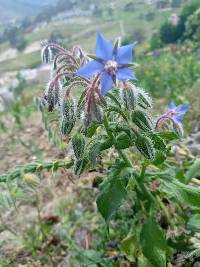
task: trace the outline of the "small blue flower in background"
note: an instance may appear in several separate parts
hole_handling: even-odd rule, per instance
[[[169,120],[172,121],[174,125],[182,125],[180,124],[183,119],[185,114],[190,108],[191,107],[187,105],[181,106],[176,106],[174,102],[171,102],[168,109],[158,120],[156,124],[156,128],[163,127],[167,129],[169,128],[165,121]]]
[[[133,71],[129,67],[132,60],[132,53],[134,44],[124,46],[120,47],[114,46],[99,33],[97,33],[96,50],[96,55],[95,60],[91,61],[82,67],[77,71],[76,75],[81,77],[90,78],[96,74],[100,74],[101,94],[104,95],[113,87],[113,83],[115,83],[116,79],[121,81],[125,81],[133,79],[136,79]]]
[[[187,105],[181,106],[176,106],[174,102],[171,102],[167,111],[163,116],[169,117],[175,121],[176,122],[181,122],[183,119],[185,114],[190,108],[191,107]]]

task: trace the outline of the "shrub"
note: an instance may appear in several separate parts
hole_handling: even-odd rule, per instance
[[[162,42],[167,44],[172,43],[174,43],[182,37],[183,33],[183,28],[181,23],[178,23],[178,25],[173,25],[169,22],[166,22],[161,26],[160,31],[160,38]]]

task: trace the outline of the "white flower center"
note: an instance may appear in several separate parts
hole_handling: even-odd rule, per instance
[[[108,60],[105,65],[104,67],[105,71],[111,75],[117,74],[116,73],[118,65],[116,61],[112,60]]]

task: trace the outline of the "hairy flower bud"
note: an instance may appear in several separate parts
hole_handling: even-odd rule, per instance
[[[151,131],[153,128],[152,122],[149,116],[150,115],[147,115],[144,111],[140,110],[136,110],[132,112],[132,120],[134,124],[138,126],[138,128],[139,128],[144,131]]]
[[[143,88],[137,88],[138,92],[138,103],[141,107],[145,109],[150,108],[152,108],[153,104],[153,102],[151,98],[148,94]]]
[[[131,110],[130,111],[135,109],[137,105],[138,95],[137,89],[134,85],[130,83],[126,83],[123,89],[122,90],[122,99],[124,106],[127,110]]]
[[[153,160],[155,156],[155,151],[152,140],[148,137],[141,135],[137,137],[136,142],[136,146],[137,148],[144,157],[149,160]]]
[[[183,137],[184,136],[184,132],[182,124],[178,122],[177,122],[173,124],[173,129],[175,132],[179,137]]]
[[[61,116],[61,133],[64,135],[69,135],[72,130],[75,124],[76,118],[75,114],[76,110],[74,100],[70,98],[66,98],[68,99],[65,99],[62,107]]]
[[[74,174],[80,176],[84,170],[88,162],[88,160],[84,158],[85,159],[79,159],[81,158],[77,159],[76,159],[74,163],[73,170]]]
[[[72,138],[72,145],[74,152],[76,158],[78,159],[83,157],[85,145],[85,140],[83,136],[80,133],[75,135]]]
[[[88,127],[91,123],[91,122],[95,121],[97,122],[101,122],[103,118],[103,111],[101,107],[98,103],[94,102],[93,101],[90,105],[90,107],[89,111],[86,104],[86,110],[83,115],[83,119],[85,127]]]

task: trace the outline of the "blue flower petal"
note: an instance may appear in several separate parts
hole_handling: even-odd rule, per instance
[[[96,55],[99,59],[100,58],[104,60],[110,60],[112,59],[113,47],[112,43],[105,39],[101,34],[97,32],[96,49]]]
[[[190,106],[186,105],[185,106],[181,106],[177,108],[177,111],[183,113],[187,112],[190,108]]]
[[[177,121],[180,122],[183,120],[184,116],[183,114],[177,114],[172,117]]]
[[[176,107],[175,103],[172,101],[169,106],[169,110],[174,110]]]
[[[128,64],[132,62],[133,51],[133,47],[134,45],[132,44],[130,45],[123,46],[119,48],[118,47],[116,58],[116,62],[117,60],[118,64]]]
[[[104,66],[100,63],[94,60],[92,61],[91,61],[80,68],[76,73],[76,75],[82,77],[89,78],[93,76],[98,73],[99,73],[103,70]]]
[[[104,72],[101,77],[101,95],[104,95],[102,96],[106,95],[107,92],[111,89],[113,85],[113,81],[111,76],[108,73]]]
[[[120,68],[122,69],[118,69],[116,76],[117,76],[117,79],[123,81],[135,79],[136,81],[136,79],[135,75],[131,69],[127,68]]]

